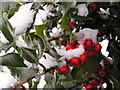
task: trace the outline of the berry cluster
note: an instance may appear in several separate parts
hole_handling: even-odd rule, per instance
[[[93,80],[88,81],[90,82],[84,83],[81,85],[87,89],[85,90],[91,90],[96,87],[105,83],[105,80],[103,79],[91,79]]]
[[[96,11],[100,9],[98,8],[104,8],[105,9],[109,7],[109,4],[104,2],[93,2],[89,4],[88,9],[90,13],[94,13]]]
[[[59,74],[65,74],[69,73],[70,70],[69,69],[68,64],[70,66],[74,68],[80,68],[81,67],[83,63],[85,63],[87,56],[93,56],[94,54],[94,52],[96,52],[100,51],[101,47],[102,46],[98,43],[93,43],[93,41],[89,39],[90,40],[86,40],[84,44],[83,43],[85,51],[83,54],[78,57],[73,57],[69,60],[67,62],[68,66],[67,64],[67,66],[63,66],[61,67],[57,70]],[[69,45],[68,43],[67,45],[68,41],[64,40],[61,42],[61,44],[66,46],[66,50],[76,49],[79,48],[80,44],[76,41],[70,41]],[[53,74],[53,71],[52,72]]]

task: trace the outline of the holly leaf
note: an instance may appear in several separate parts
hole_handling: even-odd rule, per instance
[[[76,81],[73,79],[71,74],[69,73],[65,75],[63,75],[62,80],[62,81],[64,88],[69,88],[75,85],[76,85]]]
[[[37,57],[36,52],[35,50],[22,47],[21,48],[22,52],[22,56],[28,61],[32,63],[37,63],[38,61]]]
[[[2,51],[3,49],[6,53],[13,45],[12,43],[6,43],[8,44],[3,44],[1,48]]]
[[[14,29],[13,28],[4,14],[1,14],[0,17],[1,22],[2,20],[2,24],[0,24],[0,28],[2,32],[6,38],[8,40],[12,42],[13,40],[13,31]]]
[[[120,70],[119,70],[115,67],[109,75],[113,82],[115,89],[120,88],[120,79],[119,74],[120,76]]]
[[[70,28],[69,22],[68,11],[67,11],[62,18],[61,28],[65,29],[66,30],[71,31],[71,26]]]
[[[13,76],[17,76],[18,80],[20,81],[24,81],[31,78],[36,76],[36,74],[32,69],[28,68],[24,68],[16,67],[18,68],[10,67],[9,68]]]
[[[97,56],[93,55],[94,56],[87,56],[86,61],[83,65],[84,66],[82,66],[85,71],[86,71],[94,77],[98,76],[97,75],[97,70],[98,72],[97,67],[99,65],[97,61],[98,60]]]
[[[82,68],[79,69],[73,69],[71,73],[73,78],[77,81],[81,81],[79,82],[85,81],[85,77],[84,79],[86,71]]]
[[[17,67],[26,67],[26,66],[23,62],[23,58],[19,56],[21,55],[14,53],[10,53],[6,55],[0,57],[1,58],[0,61],[0,65],[6,66]]]
[[[40,24],[42,25],[34,25],[35,31],[36,29],[36,34],[39,36],[44,38],[44,34],[43,31],[45,28],[45,24]]]
[[[16,6],[11,7],[9,11],[8,12],[8,17],[9,19],[14,15],[17,10],[18,12],[18,10],[21,5],[19,4],[14,5]]]
[[[74,2],[59,2],[59,3],[63,8],[64,11],[66,11],[72,6]]]
[[[41,58],[41,57],[45,48],[45,43],[44,39],[36,35],[34,35],[34,44],[35,44],[37,49],[39,52],[39,57],[37,58]]]

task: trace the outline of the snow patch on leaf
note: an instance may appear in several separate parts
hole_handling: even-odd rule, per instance
[[[15,33],[16,35],[20,34],[25,33],[26,29],[30,27],[33,21],[34,13],[36,13],[32,10],[30,10],[30,9],[32,5],[32,3],[27,4],[23,5],[22,5],[16,13],[15,11],[15,13],[9,20],[10,24],[14,27],[12,28],[15,28]]]

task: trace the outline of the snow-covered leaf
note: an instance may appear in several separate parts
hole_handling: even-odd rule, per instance
[[[16,67],[18,68],[10,67],[10,70],[13,75],[14,76],[18,78],[18,81],[24,81],[31,78],[36,76],[36,74],[32,69],[28,68],[24,68]]]

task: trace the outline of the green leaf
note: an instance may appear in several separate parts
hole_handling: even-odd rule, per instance
[[[85,81],[85,77],[84,79],[86,71],[82,68],[79,69],[73,69],[71,73],[73,78],[77,81],[81,81],[79,82]]]
[[[17,77],[19,81],[23,81],[36,76],[36,74],[32,69],[28,68],[24,68],[16,67],[18,68],[10,67],[9,68],[13,76],[17,76]]]
[[[59,2],[59,3],[63,8],[64,11],[66,11],[72,6],[74,2]]]
[[[71,74],[69,73],[65,75],[64,75],[62,79],[62,81],[64,88],[69,88],[77,84],[74,82],[77,82],[73,79]]]
[[[2,24],[0,24],[0,28],[2,32],[3,33],[7,40],[12,41],[13,41],[13,31],[14,29],[13,28],[4,14],[0,15],[1,20],[0,18],[0,20],[2,21]]]
[[[21,47],[22,52],[22,56],[28,61],[32,63],[37,63],[38,61],[37,57],[36,52],[35,50]]]
[[[44,39],[36,35],[34,35],[34,43],[36,47],[39,52],[39,57],[37,58],[41,58],[42,55],[45,48],[45,43]]]
[[[62,18],[61,28],[65,29],[66,30],[71,31],[71,26],[70,28],[69,22],[68,11],[67,11]]]
[[[97,66],[99,65],[97,61],[100,59],[96,56],[94,55],[92,56],[87,56],[86,62],[84,63],[82,67],[83,67],[83,69],[93,76],[95,76],[96,78],[97,74],[97,70],[98,72]]]
[[[8,17],[9,19],[14,15],[17,10],[18,12],[18,10],[21,5],[19,4],[14,5],[16,6],[11,7],[9,11],[8,12]]]
[[[52,48],[46,51],[46,53],[50,54],[52,56],[57,59],[59,59],[61,57],[54,48]]]
[[[41,37],[44,37],[44,32],[43,31],[45,28],[45,24],[40,24],[42,25],[34,25],[35,31],[36,29],[36,34]]]
[[[12,43],[8,43],[1,46],[3,47],[2,48],[0,48],[6,52],[14,45]]]
[[[45,75],[45,79],[46,83],[51,83],[53,78],[55,77],[50,73],[46,73]]]
[[[120,70],[118,70],[115,66],[115,69],[114,67],[112,71],[109,75],[113,82],[115,89],[120,88],[120,79],[119,74],[120,76]]]
[[[93,19],[89,17],[85,17],[76,15],[70,17],[73,18],[77,20],[93,20]]]
[[[19,56],[21,55],[14,53],[10,53],[6,55],[0,57],[1,58],[0,61],[0,65],[6,66],[17,67],[26,67],[26,66],[23,62],[23,58]]]

